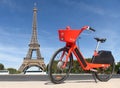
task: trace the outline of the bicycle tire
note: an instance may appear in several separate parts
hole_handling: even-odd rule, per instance
[[[67,64],[67,67],[64,69],[63,69],[59,67],[58,68],[58,64],[62,64],[61,63],[62,62],[63,65],[65,59],[67,57],[65,56],[66,57],[63,59],[62,60],[62,61],[60,61],[59,60],[62,53],[63,53],[64,51],[66,56],[68,53],[68,50],[70,50],[66,47],[63,48],[61,48],[56,51],[53,55],[50,61],[48,69],[48,74],[51,81],[52,82],[56,84],[62,83],[65,79],[66,80],[69,75],[69,74],[71,70],[73,58],[72,54],[70,54],[70,56],[68,60],[69,60]]]
[[[94,72],[92,73],[94,77],[95,76],[99,81],[103,82],[106,82],[111,79],[112,76],[114,72],[115,66],[115,62],[114,62],[112,63],[111,63],[109,67],[107,69],[99,68],[95,69],[99,72]],[[94,62],[94,56],[92,59],[92,62]]]

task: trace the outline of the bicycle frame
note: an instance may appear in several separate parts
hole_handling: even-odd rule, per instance
[[[76,57],[77,60],[83,70],[87,71],[91,71],[95,82],[97,82],[96,78],[101,81],[105,82],[109,80],[111,77],[114,70],[114,66],[115,66],[114,62],[114,58],[111,53],[111,51],[102,50],[98,51],[99,44],[105,42],[106,39],[104,38],[95,38],[96,41],[97,39],[97,45],[92,58],[91,63],[87,62],[87,60],[85,59],[80,51],[80,50],[76,44],[76,41],[79,35],[85,30],[95,31],[95,30],[88,26],[85,26],[80,29],[76,29],[72,30],[71,29],[68,25],[66,29],[62,29],[58,30],[59,38],[59,40],[66,43],[65,47],[59,48],[53,55],[50,61],[48,68],[48,74],[51,81],[52,82],[56,84],[62,83],[65,79],[66,80],[69,75],[70,71],[71,73],[72,68],[74,68],[73,64],[73,57]],[[105,57],[105,61],[104,59]],[[73,70],[72,72],[74,72]]]
[[[68,61],[68,59],[70,55],[71,53],[72,55],[72,53],[76,56],[77,60],[81,66],[83,70],[85,70],[98,71],[94,69],[97,68],[107,68],[111,65],[109,64],[100,64],[88,63],[85,59],[77,46],[75,42],[77,41],[73,42],[72,43],[70,42],[66,42],[66,47],[70,48],[69,49],[68,54],[66,57],[65,63],[63,64],[62,68],[65,68]],[[82,34],[82,30],[83,31],[87,29],[87,26],[84,26],[80,31],[79,36],[81,32]],[[95,49],[94,54],[93,56],[97,56],[98,54],[97,49],[96,51]],[[63,51],[63,53],[60,59],[61,61],[62,59],[62,57],[63,57],[65,53]],[[98,49],[98,46],[97,47]]]
[[[77,60],[81,66],[83,70],[91,70],[95,68],[106,68],[110,66],[110,64],[100,64],[88,63],[84,58],[76,44],[74,44],[70,47],[68,48],[70,48],[68,52],[68,55],[66,56],[66,60],[63,66],[61,67],[64,68],[65,68],[68,61],[68,59],[71,53],[74,52],[72,53],[76,56]],[[94,55],[95,56],[97,52],[95,50]],[[62,56],[64,55],[64,51],[63,54]],[[60,58],[62,59],[62,57]],[[68,47],[68,46],[67,45],[67,47]]]

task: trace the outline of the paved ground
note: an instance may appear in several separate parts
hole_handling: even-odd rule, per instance
[[[22,75],[18,74],[20,75],[0,75],[0,81],[48,81],[49,79],[48,75]],[[92,74],[72,74],[66,79],[69,80],[87,80],[91,79],[92,81],[93,77]],[[114,74],[112,78],[120,78],[120,75],[116,74]]]
[[[95,83],[94,80],[68,80],[61,84],[54,84],[49,81],[0,81],[0,88],[120,88],[120,78],[113,78],[107,82],[101,82]]]

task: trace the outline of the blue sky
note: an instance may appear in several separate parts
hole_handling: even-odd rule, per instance
[[[88,25],[96,29],[95,33],[85,31],[81,36],[80,40],[79,41],[80,50],[81,50],[85,57],[91,57],[96,44],[96,41],[92,38],[97,37],[103,37],[107,38],[107,41],[103,44],[101,44],[100,49],[102,49],[111,50],[115,58],[115,62],[120,61],[120,47],[119,49],[120,43],[119,35],[120,31],[120,4],[119,6],[120,0],[0,0],[0,63],[4,64],[5,68],[12,67],[18,69],[22,63],[23,59],[26,55],[29,48],[28,45],[30,43],[32,28],[33,12],[34,2],[38,3],[37,4],[38,11],[37,18],[38,40],[40,44],[40,49],[41,53],[45,60],[46,65],[47,64],[55,50],[65,45],[64,43],[60,42],[59,43],[57,31],[59,29],[64,29],[67,25],[71,26],[71,28],[76,29],[80,29],[83,25]]]

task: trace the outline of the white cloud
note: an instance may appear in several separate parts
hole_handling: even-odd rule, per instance
[[[12,46],[8,46],[0,45],[0,63],[3,63],[4,64],[6,68],[12,67],[18,69],[21,64],[22,64],[24,56],[25,57],[26,57],[29,47],[21,47],[17,46],[19,47]],[[45,64],[48,64],[52,56],[57,49],[61,47],[55,47],[57,48],[52,47],[54,48],[50,47],[46,48],[48,47],[40,47],[40,51],[43,58],[44,56],[44,60]]]
[[[15,2],[12,1],[14,0],[0,0],[0,4],[4,6],[5,5],[11,8],[17,7],[16,6]]]
[[[103,44],[101,44],[101,49],[104,49],[112,51],[112,52],[114,56],[116,61],[120,61],[119,55],[120,57],[119,51],[120,53],[119,44],[120,46],[119,35],[119,31],[115,30],[117,31],[113,30],[109,29],[111,28],[107,29],[104,28],[103,31],[100,31],[96,34],[100,36],[98,37],[103,37],[104,39],[104,37],[108,40]]]
[[[59,47],[54,47],[56,48],[52,47],[54,48],[50,47],[41,47],[40,49],[42,56],[43,58],[44,56],[44,60],[46,64],[48,64],[52,56],[58,48],[61,48]]]
[[[27,52],[27,48],[19,47],[20,46],[16,47],[15,46],[11,46],[1,45],[0,43],[0,63],[3,63],[4,64],[6,68],[13,67],[14,68],[18,68],[20,64],[22,64],[23,59],[25,56]]]
[[[116,12],[117,11],[112,12],[114,11],[107,8],[98,6],[90,5],[92,4],[83,3],[81,4],[83,8],[86,10],[91,12],[102,16],[106,16],[114,18],[119,18],[120,17],[120,13],[118,11]],[[84,6],[85,7],[83,7],[83,6]]]
[[[113,9],[111,10],[112,9],[105,7],[100,6],[102,5],[98,6],[100,5],[95,5],[91,4],[92,2],[91,3],[87,3],[83,0],[84,1],[78,0],[63,0],[65,1],[60,1],[67,5],[71,6],[75,6],[73,7],[79,9],[78,11],[83,10],[88,12],[91,12],[98,15],[104,16],[108,16],[114,18],[119,18],[120,17],[120,13],[117,11],[115,9],[113,13]],[[107,4],[107,3],[106,2],[106,4]],[[90,14],[91,14],[92,13],[90,13]]]
[[[104,15],[105,14],[105,10],[101,8],[92,6],[84,3],[84,5],[83,5],[85,9],[89,11],[100,15]]]

